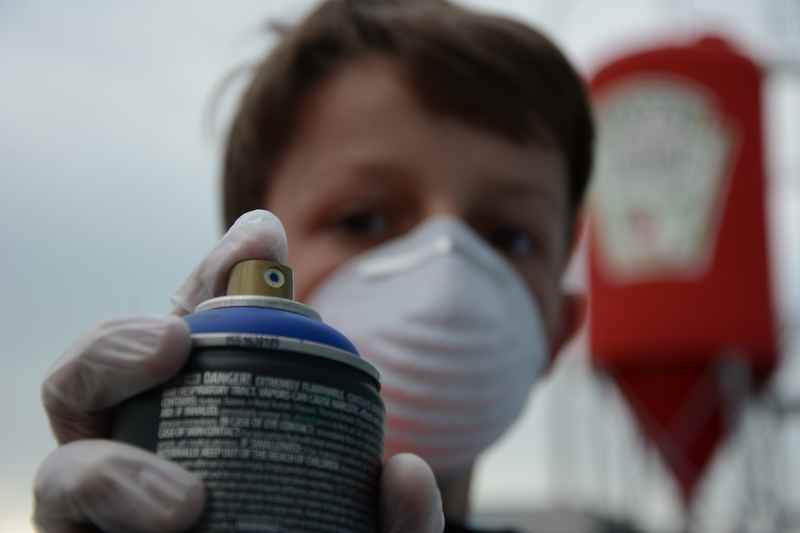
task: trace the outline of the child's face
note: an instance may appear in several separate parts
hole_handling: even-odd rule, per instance
[[[295,272],[295,292],[301,302],[336,268],[359,253],[401,235],[433,215],[456,215],[469,224],[517,269],[540,304],[549,339],[562,337],[560,278],[568,257],[567,226],[570,217],[565,163],[559,151],[536,144],[516,145],[497,135],[425,111],[402,82],[396,65],[385,59],[371,58],[346,66],[320,85],[307,101],[293,139],[271,178],[264,204],[284,222],[289,242],[289,262]]]

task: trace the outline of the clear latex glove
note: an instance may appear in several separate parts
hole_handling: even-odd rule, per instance
[[[188,528],[201,514],[205,498],[204,486],[198,477],[175,464],[135,447],[108,440],[113,408],[123,401],[172,377],[184,365],[190,349],[189,331],[184,321],[175,315],[164,317],[141,317],[103,323],[83,335],[57,362],[43,384],[42,397],[53,432],[60,446],[40,465],[34,485],[35,503],[33,521],[39,531],[46,533],[88,533],[97,531],[177,533]],[[267,211],[253,211],[242,216],[182,285],[173,297],[177,316],[190,312],[201,302],[222,293],[228,269],[238,261],[247,258],[286,261],[286,239],[281,223]],[[385,466],[382,481],[381,514],[383,532],[440,532],[443,527],[440,497],[431,471],[423,461],[413,456],[395,456]]]

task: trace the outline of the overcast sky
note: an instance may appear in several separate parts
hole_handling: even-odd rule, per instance
[[[39,384],[49,365],[80,332],[102,318],[166,311],[169,293],[217,238],[220,229],[217,187],[218,141],[210,136],[204,121],[213,88],[231,69],[261,52],[269,43],[258,28],[268,15],[294,20],[310,3],[296,0],[242,1],[225,5],[212,1],[73,2],[0,0],[0,211],[0,239],[4,256],[0,269],[0,331],[4,342],[0,410],[4,426],[0,464],[0,533],[29,531],[30,481],[37,465],[53,446],[38,399]],[[612,472],[628,471],[626,453],[641,451],[612,390],[589,379],[577,346],[553,379],[537,391],[526,417],[480,468],[476,501],[479,507],[495,507],[504,502],[539,506],[564,493],[614,509],[625,509],[638,487],[652,496],[629,513],[649,524],[676,525],[675,493],[657,461],[646,458],[635,463],[635,489]],[[770,33],[757,1],[717,2],[620,1],[616,2],[549,2],[534,0],[473,0],[468,3],[516,14],[550,29],[586,73],[625,42],[664,34],[677,23],[699,30],[708,13],[717,13],[720,25],[771,58],[780,56],[781,42]],[[773,111],[771,164],[776,176],[774,237],[783,316],[796,324],[800,299],[800,153],[798,75],[779,75],[771,85],[769,105]],[[597,437],[584,429],[564,426],[556,419],[571,416],[611,427],[609,466],[602,466],[585,443]],[[569,405],[557,410],[566,390],[573,391]],[[561,441],[569,453],[553,453]],[[694,4],[694,13],[674,7]]]

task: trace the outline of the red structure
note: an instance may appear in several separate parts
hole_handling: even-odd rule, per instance
[[[598,158],[589,215],[590,343],[594,365],[611,374],[636,415],[643,432],[657,446],[679,484],[686,504],[726,430],[724,386],[735,394],[747,393],[730,369],[745,368],[755,387],[770,374],[777,360],[774,313],[769,275],[762,114],[762,70],[751,60],[718,37],[708,37],[687,46],[666,46],[626,56],[604,67],[594,76],[591,86],[598,117]]]

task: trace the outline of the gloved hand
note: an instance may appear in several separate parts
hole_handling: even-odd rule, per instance
[[[86,333],[59,360],[44,382],[42,390],[43,401],[54,434],[60,446],[48,456],[38,470],[34,485],[35,506],[33,522],[42,533],[88,533],[97,529],[114,533],[137,532],[177,533],[190,527],[200,516],[206,498],[202,480],[178,465],[138,448],[108,440],[113,407],[136,394],[166,381],[184,365],[190,350],[189,330],[179,315],[190,312],[202,301],[223,293],[226,273],[237,261],[250,258],[286,262],[287,250],[285,233],[279,221],[268,211],[253,211],[242,216],[173,296],[174,314],[166,317],[134,318],[103,323]],[[439,533],[444,528],[440,495],[430,468],[417,456],[402,454],[392,458],[385,464],[381,482],[381,520],[383,532]]]

